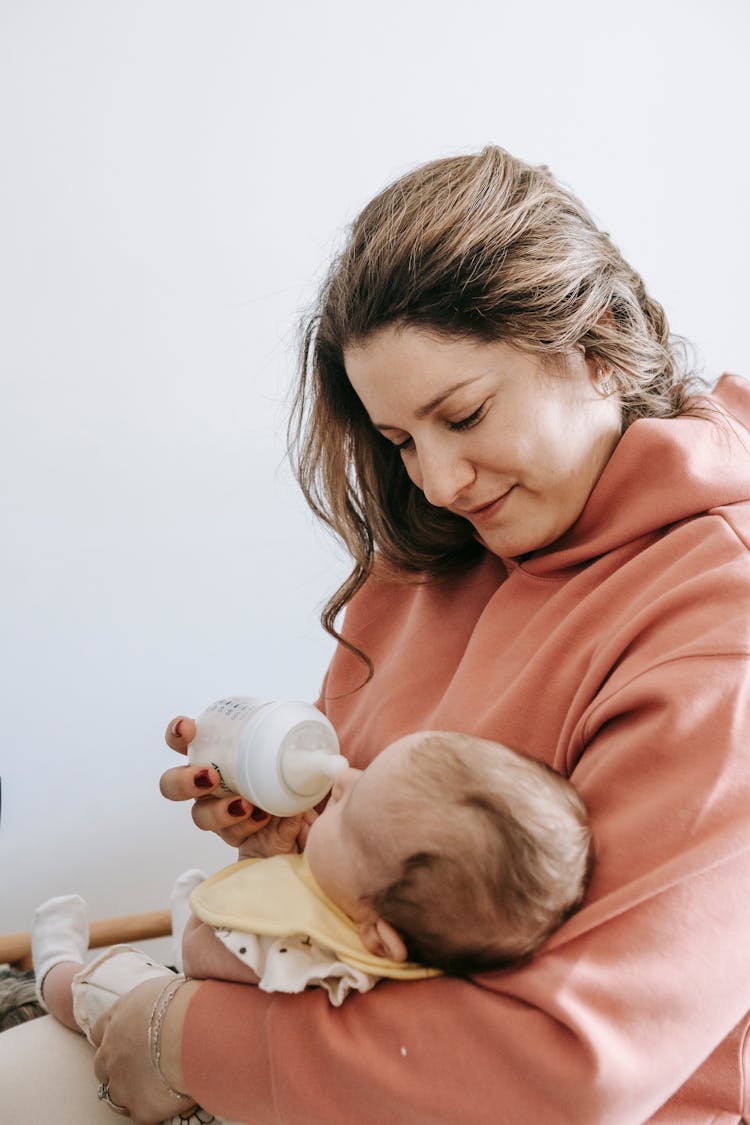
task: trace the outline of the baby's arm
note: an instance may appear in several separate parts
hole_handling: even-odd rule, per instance
[[[251,967],[234,955],[217,936],[212,927],[191,914],[184,932],[182,946],[183,970],[186,976],[197,979],[216,979],[239,983],[258,983],[258,977]]]
[[[185,975],[197,979],[216,979],[239,983],[258,983],[259,978],[252,968],[233,954],[217,936],[213,928],[191,914],[184,931],[182,942],[182,962]],[[273,818],[262,832],[250,838],[239,850],[239,858],[260,857],[292,853],[303,850],[311,827],[318,815],[315,810],[309,810],[293,817]],[[259,847],[259,839],[264,847]]]

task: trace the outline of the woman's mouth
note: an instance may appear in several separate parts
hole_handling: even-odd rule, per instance
[[[493,500],[467,511],[463,511],[458,513],[474,524],[480,524],[488,522],[496,516],[515,487],[514,485],[501,495]]]

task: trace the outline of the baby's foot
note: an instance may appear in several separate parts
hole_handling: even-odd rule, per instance
[[[190,869],[179,876],[172,889],[170,897],[170,903],[172,923],[172,963],[182,972],[182,938],[188,920],[191,914],[189,899],[193,889],[207,879],[205,873],[197,869]]]
[[[49,970],[61,962],[83,962],[86,958],[89,934],[88,913],[85,901],[78,894],[53,898],[40,905],[36,910],[32,927],[32,953],[34,964],[37,995],[41,1004],[45,1007],[42,992],[45,977]]]

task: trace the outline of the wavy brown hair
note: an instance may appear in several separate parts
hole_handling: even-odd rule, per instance
[[[375,555],[401,576],[437,577],[466,564],[481,552],[468,522],[430,505],[409,478],[396,448],[375,431],[346,374],[343,352],[388,325],[416,327],[447,337],[502,341],[542,356],[564,374],[564,358],[577,348],[601,368],[621,402],[623,429],[640,417],[674,418],[689,409],[699,384],[687,367],[683,342],[671,337],[663,308],[646,293],[644,283],[578,200],[543,166],[531,166],[495,146],[476,154],[436,160],[406,174],[373,199],[354,222],[342,253],[336,258],[303,330],[300,371],[289,424],[289,448],[297,479],[312,510],[343,541],[354,562],[351,574],[325,605],[321,618],[324,628],[337,639],[336,617],[372,571]]]

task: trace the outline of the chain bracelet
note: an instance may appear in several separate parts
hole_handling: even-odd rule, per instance
[[[170,980],[158,996],[151,1013],[148,1028],[147,1037],[151,1061],[153,1068],[167,1092],[175,1098],[183,1099],[190,1098],[192,1095],[175,1090],[166,1079],[161,1068],[161,1038],[163,1025],[168,1007],[178,990],[186,983],[186,978],[180,974],[174,981]]]

